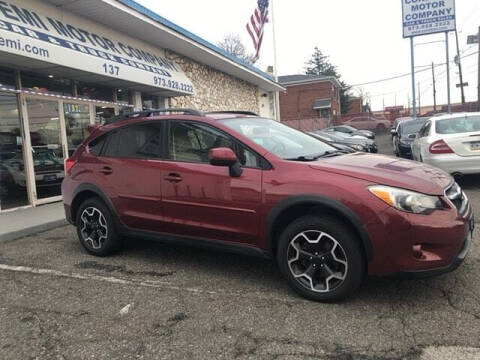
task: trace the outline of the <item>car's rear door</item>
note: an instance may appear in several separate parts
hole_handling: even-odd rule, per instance
[[[97,176],[107,191],[117,212],[124,224],[133,229],[156,231],[162,231],[161,184],[161,151],[162,121],[151,121],[143,123],[138,123],[120,128],[108,134],[105,144],[95,166]]]
[[[246,148],[234,139],[216,128],[199,122],[171,120],[168,127],[168,159],[162,167],[162,200],[167,232],[178,235],[198,237],[204,239],[230,241],[251,244],[255,242],[259,232],[260,218],[259,214],[262,198],[262,173],[260,157],[251,150]],[[229,167],[214,166],[209,163],[208,155],[209,149],[217,147],[231,147],[236,153],[244,167],[241,177],[230,177]]]

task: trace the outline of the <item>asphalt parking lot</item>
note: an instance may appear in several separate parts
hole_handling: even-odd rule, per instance
[[[355,296],[339,304],[319,304],[299,298],[286,285],[273,262],[235,255],[149,242],[139,239],[130,239],[124,251],[114,257],[96,258],[87,255],[79,244],[73,227],[68,226],[0,245],[0,358],[5,359],[183,359],[187,358],[264,359],[362,359],[480,359],[480,232],[477,226],[471,252],[462,267],[455,272],[433,279],[409,281],[385,278],[368,278]],[[459,179],[476,210],[476,218],[480,219],[480,175]],[[391,154],[389,135],[378,137],[380,152]]]

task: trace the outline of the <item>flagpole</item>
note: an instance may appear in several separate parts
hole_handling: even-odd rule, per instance
[[[274,77],[276,82],[278,82],[277,60],[276,34],[275,20],[274,1],[275,0],[271,0],[272,17],[272,28],[273,40],[274,62]],[[275,117],[277,121],[280,121],[280,106],[279,93],[277,90],[275,93]]]

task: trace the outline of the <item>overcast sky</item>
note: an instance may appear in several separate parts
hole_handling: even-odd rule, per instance
[[[304,63],[310,58],[315,46],[319,47],[337,67],[344,81],[353,85],[410,73],[410,62],[409,39],[402,39],[402,12],[400,0],[274,0],[277,33],[278,75],[304,73]],[[256,5],[256,0],[210,0],[206,1],[186,0],[163,1],[147,0],[137,0],[142,4],[177,24],[215,44],[227,33],[239,34],[247,48],[253,52],[253,48],[245,26]],[[467,101],[477,101],[477,78],[478,46],[467,45],[467,36],[478,32],[480,24],[480,0],[456,0],[457,24],[462,61],[465,82],[470,83],[465,92]],[[357,86],[370,95],[373,109],[381,110],[382,106],[407,105],[411,92],[411,78],[407,76],[396,80],[367,85]],[[437,64],[445,63],[446,56],[445,52],[444,33],[415,38],[417,44],[435,41],[441,42],[415,46],[417,71],[433,62]],[[432,71],[428,70],[416,75],[420,86],[421,105],[433,105]],[[269,65],[273,64],[272,23],[267,25],[261,58],[257,65],[264,70]],[[438,103],[447,103],[446,66],[436,66]],[[452,102],[460,102],[460,90],[455,87],[459,80],[457,66],[451,64]],[[453,31],[450,36],[450,62],[456,54],[455,37]]]

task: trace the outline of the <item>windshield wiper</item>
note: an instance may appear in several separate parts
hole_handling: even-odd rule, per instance
[[[348,154],[348,151],[337,149],[339,150],[327,151],[325,152],[320,154],[308,155],[304,155],[293,158],[288,158],[285,160],[296,161],[306,161],[304,162],[310,161],[314,161],[320,158],[323,158],[337,156],[345,154]]]
[[[346,154],[350,153],[349,152],[345,150],[343,150],[337,149],[339,150],[327,151],[323,154],[317,157],[317,159],[320,158],[326,158],[331,157],[338,156]]]

